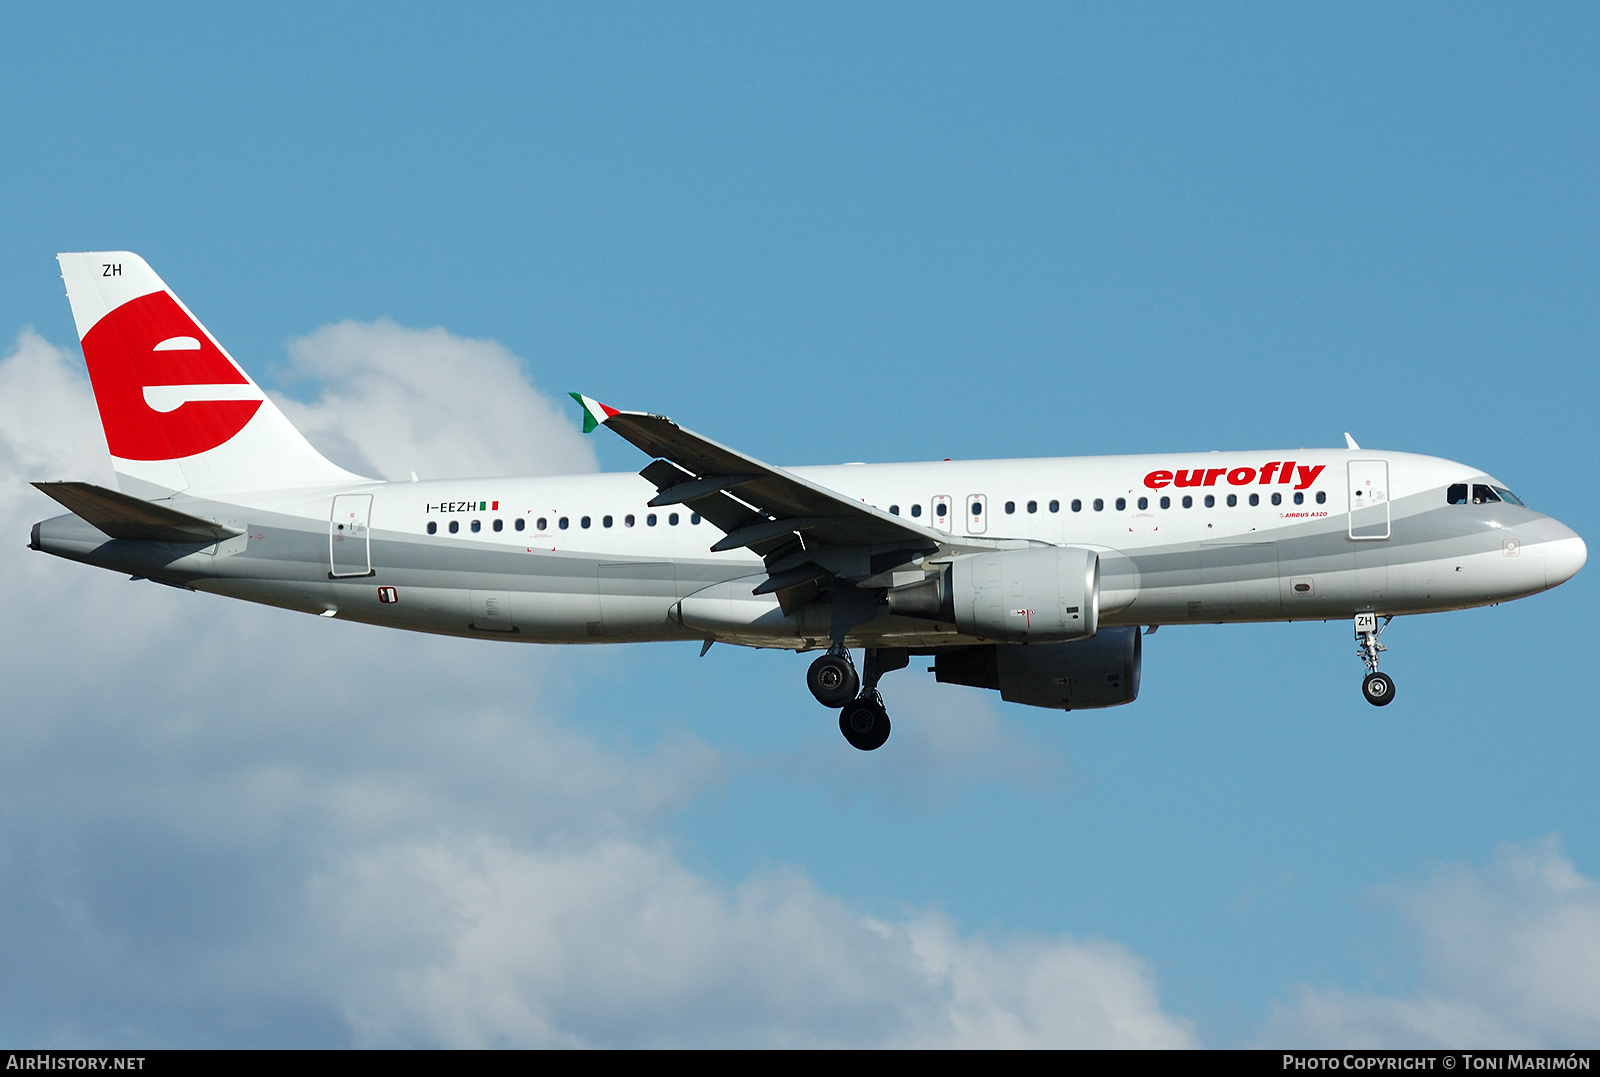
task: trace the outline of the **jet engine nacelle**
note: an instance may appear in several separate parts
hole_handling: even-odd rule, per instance
[[[1053,642],[1093,637],[1099,624],[1099,557],[1094,551],[1071,547],[1043,547],[967,555],[956,558],[941,577],[889,591],[890,611],[903,615],[953,621],[962,633],[987,639],[1017,642]]]
[[[936,652],[934,667],[937,681],[999,690],[1004,700],[1033,706],[1070,710],[1116,706],[1132,702],[1138,695],[1141,674],[1142,644],[1138,627],[1103,628],[1091,639],[1059,643],[1026,645],[1008,644],[952,648]]]

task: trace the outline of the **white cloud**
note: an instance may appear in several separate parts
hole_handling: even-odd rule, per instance
[[[929,915],[912,922],[903,929],[930,978],[948,992],[948,1002],[925,1019],[925,1027],[902,1042],[906,1046],[991,1047],[1037,1048],[1058,1046],[1089,1047],[1193,1048],[1199,1045],[1190,1022],[1170,1017],[1161,1010],[1153,978],[1145,964],[1124,947],[1110,942],[1028,937],[996,940],[980,936],[961,936],[945,918]]]
[[[1264,1041],[1286,1046],[1587,1048],[1600,1040],[1600,885],[1579,873],[1553,836],[1528,846],[1502,845],[1482,871],[1458,865],[1439,869],[1425,882],[1388,889],[1383,895],[1397,907],[1420,945],[1421,981],[1415,992],[1399,997],[1307,987],[1277,1009]]]
[[[26,481],[74,479],[113,484],[109,455],[87,377],[65,352],[54,347],[31,329],[24,329],[12,349],[0,363],[0,468],[11,481],[0,487],[0,506],[9,509],[24,503],[43,504],[41,496],[26,487]]]
[[[535,853],[483,838],[371,850],[313,886],[329,938],[355,941],[368,960],[329,971],[343,990],[351,1023],[368,1045],[561,1046],[1195,1046],[1192,1029],[1162,1012],[1147,968],[1120,946],[1060,939],[963,937],[945,918],[928,914],[894,922],[865,918],[797,874],[780,872],[725,890],[686,870],[665,847],[609,841],[565,854]]]
[[[677,813],[746,762],[686,737],[633,753],[608,748],[547,716],[606,667],[607,654],[406,635],[186,593],[51,558],[23,548],[27,525],[57,510],[24,481],[47,477],[109,479],[88,388],[74,357],[26,333],[0,368],[0,536],[0,654],[0,895],[0,1034],[28,1043],[251,1044],[1193,1044],[1191,1028],[1162,1011],[1149,967],[1115,943],[964,933],[934,912],[874,918],[789,869],[724,884],[684,864],[668,836]],[[300,370],[323,378],[324,395],[294,416],[350,432],[350,446],[387,471],[434,451],[452,467],[545,471],[572,467],[570,439],[503,349],[442,333],[348,324],[313,333]],[[928,770],[977,779],[1030,772],[1022,748],[956,704],[925,733]],[[498,420],[434,400],[454,387],[426,358],[443,352],[497,387]],[[529,436],[508,449],[497,431],[515,414]]]
[[[382,319],[373,323],[344,321],[288,342],[290,378],[312,380],[320,387],[315,401],[301,402],[275,393],[274,398],[300,430],[332,460],[359,473],[404,480],[412,470],[429,479],[505,475],[573,474],[598,470],[594,451],[574,425],[574,411],[562,408],[527,382],[518,358],[496,342],[455,336],[442,328],[412,329]]]

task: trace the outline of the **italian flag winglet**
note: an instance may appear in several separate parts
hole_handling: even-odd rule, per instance
[[[609,407],[593,399],[576,392],[572,392],[568,394],[581,405],[584,413],[583,433],[590,433],[612,416],[619,414],[618,410]]]

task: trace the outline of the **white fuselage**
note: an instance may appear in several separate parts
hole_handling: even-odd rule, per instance
[[[1064,545],[1092,549],[1100,556],[1102,625],[1287,620],[1436,611],[1491,603],[1543,590],[1571,577],[1587,556],[1581,539],[1555,521],[1509,501],[1448,504],[1451,486],[1501,485],[1475,469],[1445,460],[1391,451],[1300,451],[827,466],[789,469],[798,476],[930,528],[953,548]],[[650,508],[657,489],[634,474],[387,483],[198,499],[184,510],[245,527],[246,534],[209,547],[143,550],[74,533],[43,542],[53,552],[190,587],[312,612],[424,631],[554,642],[716,638],[756,646],[808,648],[828,642],[826,601],[786,614],[775,596],[750,593],[766,574],[762,560],[747,550],[710,553],[722,532],[680,505]],[[951,625],[884,614],[851,630],[851,644],[933,647],[972,642]],[[913,581],[949,557],[936,554],[876,582],[888,588]]]

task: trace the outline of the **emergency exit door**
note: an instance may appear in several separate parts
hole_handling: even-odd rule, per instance
[[[966,514],[967,530],[969,534],[986,534],[988,508],[986,495],[980,494],[972,494],[967,496],[967,509]]]

